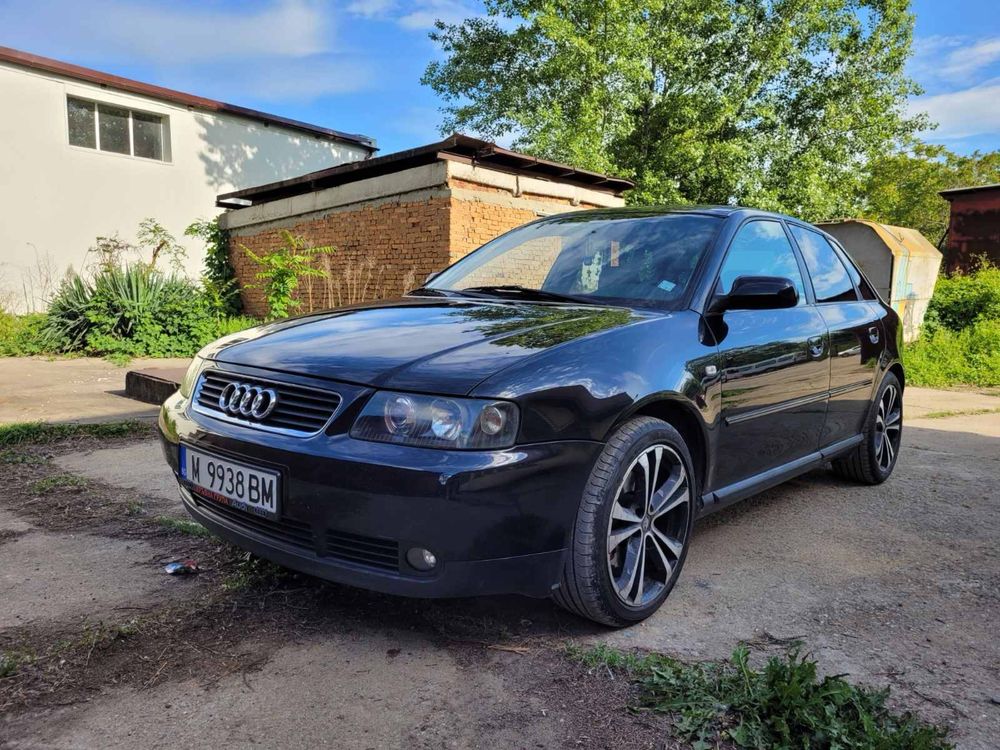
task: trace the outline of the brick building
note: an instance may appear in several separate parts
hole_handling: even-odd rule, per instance
[[[969,268],[978,256],[984,255],[996,264],[1000,264],[1000,183],[984,186],[952,189],[941,191],[940,195],[950,202],[950,217],[944,252],[946,268],[950,271]]]
[[[633,185],[628,181],[538,159],[465,136],[454,135],[436,144],[330,168],[291,179],[220,195],[216,204],[228,210],[219,221],[230,234],[230,253],[249,314],[262,315],[266,310],[260,289],[251,288],[257,268],[242,248],[261,254],[280,246],[282,229],[304,237],[311,245],[335,245],[336,253],[319,257],[316,264],[328,272],[328,278],[306,278],[300,285],[301,312],[396,296],[422,283],[427,274],[438,271],[499,234],[541,216],[580,209],[622,206],[622,193]]]

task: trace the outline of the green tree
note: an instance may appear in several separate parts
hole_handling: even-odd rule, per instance
[[[910,149],[875,158],[869,163],[865,180],[862,184],[854,215],[894,225],[916,228],[933,243],[937,244],[943,237],[948,225],[950,204],[937,193],[944,189],[995,183],[1000,182],[1000,151],[959,155],[940,146],[917,143]]]
[[[924,120],[905,116],[905,99],[919,90],[902,72],[910,49],[913,20],[906,0],[486,0],[487,15],[455,25],[439,24],[431,36],[441,45],[446,57],[429,65],[423,78],[446,102],[442,131],[469,130],[491,139],[512,138],[517,149],[591,169],[623,174],[638,181],[630,199],[636,203],[674,202],[743,203],[818,219],[844,213],[858,191],[859,167],[913,133]]]

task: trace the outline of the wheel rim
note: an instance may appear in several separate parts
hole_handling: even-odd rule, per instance
[[[682,461],[673,449],[665,445],[654,445],[644,451],[630,465],[616,493],[609,522],[607,538],[608,569],[613,587],[620,601],[631,607],[641,607],[654,600],[663,592],[678,566],[686,542],[691,501],[688,477]]]
[[[898,390],[895,385],[889,384],[883,393],[880,399],[876,416],[874,436],[876,461],[881,472],[887,471],[892,465],[898,452],[901,439],[902,415],[902,405]]]

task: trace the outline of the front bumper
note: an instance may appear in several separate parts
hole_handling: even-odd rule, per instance
[[[443,451],[355,440],[334,425],[324,434],[305,439],[278,435],[188,412],[188,401],[175,393],[162,407],[160,421],[165,456],[177,476],[179,443],[282,472],[281,518],[266,522],[197,495],[179,478],[182,499],[188,512],[216,534],[265,559],[324,579],[382,592],[417,597],[448,597],[510,593],[547,597],[560,579],[564,553],[585,484],[602,445],[586,441],[541,443],[499,451]],[[439,560],[433,572],[421,572],[410,567],[404,556],[412,546],[430,549]]]

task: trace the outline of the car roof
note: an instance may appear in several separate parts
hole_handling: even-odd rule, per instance
[[[794,221],[806,224],[804,220],[783,214],[740,206],[718,205],[664,205],[662,206],[639,206],[591,209],[584,212],[576,211],[567,212],[545,217],[539,220],[543,222],[550,220],[571,217],[601,219],[644,218],[675,214],[693,214],[715,216],[722,218],[727,218],[738,214],[742,217],[759,216]]]

